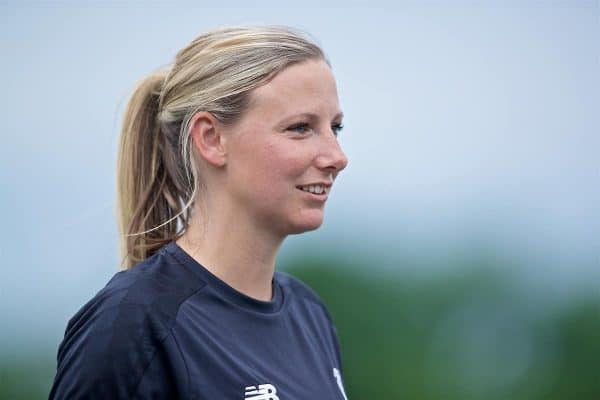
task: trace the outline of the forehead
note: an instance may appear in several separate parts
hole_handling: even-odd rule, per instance
[[[269,82],[253,91],[250,97],[250,109],[256,113],[265,116],[277,116],[281,117],[292,112],[309,112],[320,115],[324,114],[333,115],[339,113],[339,104],[335,80],[329,67],[323,60],[309,60],[301,63],[291,65],[274,76]]]

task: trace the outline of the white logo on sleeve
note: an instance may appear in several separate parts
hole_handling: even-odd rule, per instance
[[[269,384],[258,385],[258,387],[254,386],[249,386],[245,388],[245,395],[244,400],[279,400],[276,389],[273,385]]]
[[[340,390],[345,400],[348,400],[343,386],[341,375],[338,369],[334,367],[333,370],[333,375],[336,379]]]

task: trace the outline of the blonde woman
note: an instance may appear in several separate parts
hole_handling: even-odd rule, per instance
[[[118,161],[118,212],[124,268],[69,321],[64,338],[59,347],[57,371],[50,399],[120,399],[145,398],[292,400],[345,399],[340,351],[335,327],[323,303],[311,289],[289,275],[275,270],[276,255],[286,236],[313,230],[322,225],[325,205],[337,175],[348,165],[336,137],[343,124],[334,77],[323,51],[303,35],[286,27],[233,27],[202,34],[179,52],[171,67],[148,76],[135,89],[124,115]]]

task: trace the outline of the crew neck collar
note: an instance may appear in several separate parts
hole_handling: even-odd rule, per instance
[[[263,314],[270,314],[277,313],[282,308],[284,297],[283,292],[275,274],[272,280],[272,288],[273,298],[269,301],[264,301],[253,298],[235,289],[209,271],[178,245],[175,241],[171,241],[163,248],[176,258],[185,267],[194,273],[201,279],[211,286],[223,297],[230,302],[244,309]]]

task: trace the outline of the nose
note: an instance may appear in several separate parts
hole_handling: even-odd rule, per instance
[[[332,134],[325,135],[324,142],[322,146],[322,150],[317,158],[317,166],[321,169],[332,173],[334,177],[348,165],[348,159],[342,150],[336,136]]]

